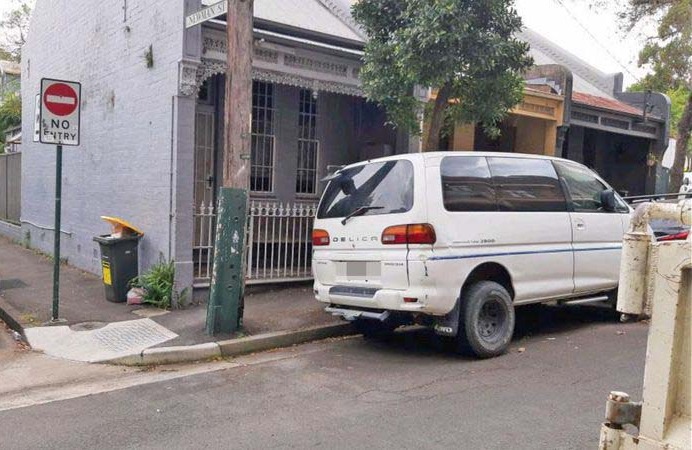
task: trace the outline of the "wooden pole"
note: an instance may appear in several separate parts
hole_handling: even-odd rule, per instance
[[[249,181],[250,149],[251,138],[250,133],[252,86],[253,22],[253,6],[254,0],[228,0],[227,17],[227,66],[225,86],[225,110],[223,174],[222,186],[247,189]]]
[[[206,331],[211,335],[235,333],[242,324],[244,302],[246,222],[251,144],[252,63],[253,45],[253,0],[228,0],[227,15],[227,61],[224,118],[223,180],[218,196],[214,256],[209,299],[207,309]]]

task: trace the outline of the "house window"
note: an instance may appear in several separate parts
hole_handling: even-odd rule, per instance
[[[255,192],[273,192],[274,152],[275,137],[273,124],[275,116],[274,101],[274,86],[270,83],[253,81],[251,137],[251,166],[250,189]]]
[[[298,145],[297,160],[297,167],[296,190],[297,194],[315,194],[317,183],[317,169],[319,146],[319,141],[316,136],[317,114],[317,100],[312,90],[302,88],[300,92]]]

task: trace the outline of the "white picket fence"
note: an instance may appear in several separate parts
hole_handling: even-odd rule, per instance
[[[307,280],[312,279],[311,262],[311,234],[317,203],[299,203],[287,204],[275,202],[251,201],[247,220],[246,277],[248,283],[268,283]],[[195,285],[201,287],[209,284],[212,270],[216,215],[213,204],[202,204],[195,210],[195,237],[193,249]]]

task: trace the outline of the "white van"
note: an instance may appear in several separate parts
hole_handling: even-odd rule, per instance
[[[519,154],[468,152],[432,152],[393,156],[350,165],[332,175],[320,201],[312,236],[313,250],[314,292],[317,299],[327,305],[326,311],[355,323],[366,335],[389,331],[400,325],[414,322],[429,325],[439,334],[455,337],[459,351],[470,351],[481,357],[492,357],[506,351],[514,330],[514,306],[551,301],[583,303],[608,300],[617,287],[623,234],[629,224],[630,208],[597,174],[577,163],[557,158]]]

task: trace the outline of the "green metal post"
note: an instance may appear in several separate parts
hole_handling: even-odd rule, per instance
[[[245,238],[247,199],[247,192],[243,189],[222,187],[219,191],[216,231],[213,260],[210,295],[207,309],[206,332],[211,335],[234,333],[242,323],[244,286],[245,282],[244,270]]]
[[[56,160],[55,203],[54,247],[53,254],[54,258],[53,287],[52,321],[59,321],[59,287],[60,265],[60,244],[61,212],[62,169],[62,145],[57,145]]]

